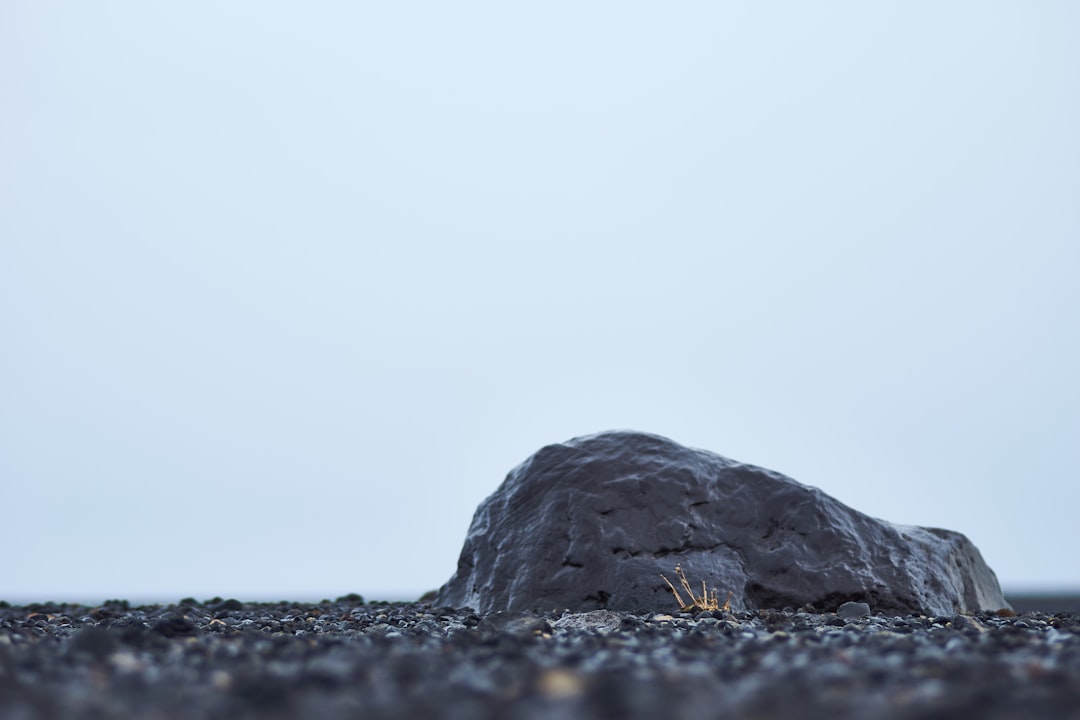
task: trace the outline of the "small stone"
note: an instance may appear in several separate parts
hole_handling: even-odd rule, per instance
[[[216,690],[223,691],[228,690],[231,688],[233,681],[232,675],[228,672],[224,670],[217,670],[210,674],[211,684]]]
[[[216,604],[211,608],[216,612],[228,611],[243,610],[243,604],[239,601],[235,599],[228,599]]]
[[[118,642],[111,631],[98,627],[90,627],[77,632],[72,639],[69,648],[70,653],[85,655],[97,659],[102,659],[116,650]]]
[[[154,631],[165,637],[169,638],[181,636],[189,636],[196,633],[196,629],[195,625],[183,616],[175,615],[169,615],[157,621],[153,627]]]
[[[974,631],[977,632],[986,632],[986,628],[980,623],[972,617],[964,615],[957,615],[952,619],[951,624],[954,629]]]
[[[551,625],[544,619],[526,613],[508,612],[497,612],[483,618],[477,627],[482,632],[517,635],[550,635],[552,631]]]
[[[622,615],[611,611],[600,610],[581,613],[577,613],[566,615],[552,623],[554,628],[572,629],[592,629],[602,632],[609,632],[620,627],[622,620]]]
[[[870,616],[870,607],[867,603],[859,602],[846,602],[839,606],[837,610],[837,615],[842,618],[847,619],[854,619]]]
[[[537,688],[540,694],[551,700],[564,699],[581,695],[585,684],[581,675],[572,671],[560,669],[552,669],[544,672],[537,678]]]
[[[121,650],[110,655],[109,659],[112,666],[115,670],[124,673],[135,673],[144,670],[146,666],[135,654],[129,651]]]

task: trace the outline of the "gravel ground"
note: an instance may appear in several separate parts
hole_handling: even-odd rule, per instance
[[[470,611],[419,604],[365,603],[356,595],[316,604],[244,604],[235,600],[183,601],[176,605],[132,608],[118,600],[99,607],[47,604],[14,607],[0,602],[0,719],[17,720],[44,718],[517,718],[644,718],[665,720],[722,718],[1080,718],[1080,614],[1023,613],[1019,616],[892,617],[864,616],[858,606],[843,615],[789,610],[752,613],[572,613],[476,615]]]

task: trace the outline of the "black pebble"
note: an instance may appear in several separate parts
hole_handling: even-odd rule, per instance
[[[212,609],[216,612],[226,611],[243,610],[243,603],[235,599],[228,599],[212,606]]]
[[[526,613],[510,612],[497,612],[484,617],[477,628],[483,632],[496,633],[506,633],[516,635],[526,635],[551,634],[552,628],[546,620]]]
[[[116,650],[117,641],[112,631],[98,627],[88,627],[78,632],[73,636],[69,648],[70,653],[83,655],[97,659],[102,659]]]
[[[196,630],[195,625],[182,616],[173,615],[164,617],[156,622],[153,627],[154,630],[165,637],[189,636],[195,634]]]

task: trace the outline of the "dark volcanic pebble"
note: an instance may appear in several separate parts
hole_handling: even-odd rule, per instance
[[[865,617],[870,615],[870,607],[867,603],[851,602],[846,602],[839,606],[836,611],[838,616],[847,619]]]
[[[483,618],[471,611],[420,604],[368,604],[350,596],[315,604],[246,604],[235,601],[130,608],[116,601],[99,608],[53,604],[12,607],[0,603],[0,717],[5,718],[369,718],[713,718],[1080,718],[1080,614],[1025,613],[1014,618],[987,614],[942,617],[873,615],[850,617],[789,610],[636,614],[610,611],[491,614]]]

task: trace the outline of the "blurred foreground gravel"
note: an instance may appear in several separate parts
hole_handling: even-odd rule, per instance
[[[0,603],[0,719],[58,718],[644,718],[664,720],[722,718],[1080,718],[1080,614],[1025,613],[1019,616],[856,617],[789,611],[630,614],[615,612],[476,615],[470,611],[417,604],[365,604],[357,595],[317,604],[244,604],[235,600],[183,601],[178,605],[131,608],[117,600],[98,607],[46,604],[15,607]]]

